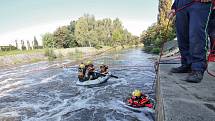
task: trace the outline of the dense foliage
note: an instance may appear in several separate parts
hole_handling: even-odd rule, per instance
[[[175,32],[174,22],[170,21],[168,30],[167,32],[167,27],[169,20],[167,17],[168,11],[170,10],[172,2],[172,0],[159,0],[159,13],[157,23],[155,23],[151,26],[145,31],[143,31],[141,36],[141,40],[144,44],[145,48],[146,51],[154,53],[159,53],[159,49],[164,41],[167,41],[172,40],[176,37]]]
[[[16,50],[18,49],[14,46],[11,45],[7,46],[0,46],[0,52],[3,51],[9,51]]]
[[[127,45],[136,45],[140,43],[139,37],[133,35],[125,29],[124,28],[121,21],[117,18],[114,20],[107,18],[100,20],[96,20],[94,16],[88,14],[81,17],[76,21],[71,21],[70,24],[71,25],[59,27],[54,33],[46,33],[42,38],[44,47],[53,48],[64,48],[77,47],[75,46],[82,47],[90,47],[109,46],[115,46],[122,45],[120,46]]]

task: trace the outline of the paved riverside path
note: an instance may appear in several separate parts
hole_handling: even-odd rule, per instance
[[[182,80],[188,75],[186,74],[176,74],[170,73],[170,69],[173,67],[179,66],[181,65],[176,65],[166,64],[160,66],[160,70],[159,74],[160,78],[160,86],[158,87],[160,91],[160,95],[161,99],[163,112],[160,114],[163,114],[163,117],[165,121],[215,121],[215,78],[210,76],[205,72],[204,81],[203,79],[201,83],[190,83],[183,81]],[[215,70],[215,63],[214,65],[210,65],[210,69],[211,68]],[[158,111],[161,112],[161,110]]]

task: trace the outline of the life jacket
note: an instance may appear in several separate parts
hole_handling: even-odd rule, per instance
[[[90,64],[92,65],[87,65],[86,68],[88,72],[94,72],[95,70],[94,65]]]
[[[108,66],[104,65],[103,65],[101,66],[100,67],[100,73],[103,74],[108,74]],[[102,70],[103,69],[105,70]]]
[[[153,104],[152,104],[147,96],[143,95],[139,97],[132,96],[130,99],[127,100],[129,105],[136,108],[143,107],[153,108]]]
[[[84,68],[78,68],[78,77],[79,79],[83,79],[85,76],[86,69]]]

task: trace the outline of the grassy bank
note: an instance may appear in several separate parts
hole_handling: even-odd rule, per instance
[[[19,50],[4,52],[0,52],[0,66],[2,67],[9,66],[20,65],[29,63],[33,63],[41,61],[52,61],[58,59],[63,59],[78,60],[92,56],[98,53],[100,53],[108,49],[113,48],[111,47],[104,47],[97,49],[93,47],[78,47],[74,48],[58,49],[50,49],[50,48],[34,50],[27,50],[23,51]]]
[[[46,49],[30,50],[20,51],[20,50],[4,52],[0,52],[0,66],[9,66],[25,64],[29,63],[33,63],[41,61],[52,61],[58,59],[66,59],[78,61],[83,59],[90,58],[108,51],[115,51],[133,47],[136,47],[134,46],[123,46],[114,47],[104,46],[101,48],[97,49],[93,47],[78,47],[74,48],[58,49],[52,49],[48,48]],[[142,45],[137,45],[140,46],[144,46]]]
[[[22,50],[24,51],[19,50],[7,51],[0,51],[0,56],[7,56],[21,54],[30,54],[39,53],[43,53],[44,51],[44,49],[36,49],[32,50]]]

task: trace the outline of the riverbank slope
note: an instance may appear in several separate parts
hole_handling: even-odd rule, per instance
[[[108,51],[119,50],[128,48],[132,47],[136,47],[134,46],[128,46],[120,47],[122,46],[114,47],[103,46],[102,48],[97,49],[93,47],[81,47],[62,49],[51,49],[51,51],[53,51],[52,55],[47,54],[47,49],[34,50],[26,51],[20,51],[8,52],[0,54],[0,67],[5,67],[10,66],[21,65],[29,63],[33,63],[41,61],[47,61],[49,60],[49,56],[54,56],[54,58],[59,59],[67,59],[74,60],[91,57],[92,56],[101,54]],[[140,44],[139,47],[144,45]],[[49,49],[48,51],[50,51]]]

